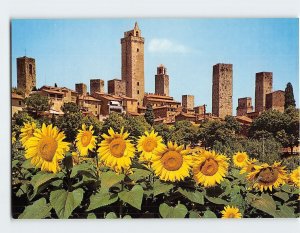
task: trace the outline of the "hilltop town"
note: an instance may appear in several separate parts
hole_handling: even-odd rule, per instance
[[[33,94],[38,94],[48,97],[51,104],[51,109],[43,114],[54,115],[63,115],[61,108],[64,103],[73,102],[77,104],[84,115],[93,115],[101,121],[107,118],[111,112],[124,113],[133,116],[143,115],[145,113],[147,106],[152,106],[155,119],[155,124],[162,123],[171,124],[181,120],[186,120],[198,124],[205,120],[218,119],[222,120],[228,115],[232,116],[233,108],[232,100],[233,88],[233,64],[220,64],[213,65],[212,74],[212,113],[207,112],[206,105],[195,106],[193,95],[182,95],[181,102],[175,100],[169,93],[169,84],[172,80],[167,73],[167,68],[162,64],[157,67],[157,71],[155,75],[155,93],[145,93],[144,70],[144,40],[141,30],[136,22],[134,28],[124,33],[124,37],[121,40],[121,56],[122,60],[121,69],[121,79],[112,79],[107,82],[107,93],[105,90],[104,80],[98,79],[90,79],[89,93],[86,83],[75,83],[75,90],[66,87],[50,86],[45,85],[37,89],[36,86],[36,66],[35,59],[25,56],[17,58],[17,92],[12,92],[12,115],[16,112],[21,111],[25,108],[25,104],[24,99]],[[255,89],[255,108],[253,106],[251,97],[242,97],[238,99],[238,106],[236,110],[236,118],[240,123],[248,125],[265,110],[272,109],[284,112],[284,90],[273,91],[273,76],[272,72],[256,72]]]

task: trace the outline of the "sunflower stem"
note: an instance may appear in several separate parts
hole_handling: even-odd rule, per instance
[[[119,213],[119,218],[122,218],[123,212],[123,202],[124,201],[120,200]],[[124,183],[125,182],[121,181],[121,193],[124,189]]]

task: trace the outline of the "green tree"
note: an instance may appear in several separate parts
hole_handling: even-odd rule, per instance
[[[103,133],[107,134],[109,129],[111,128],[115,131],[120,132],[122,127],[126,126],[125,125],[125,122],[124,115],[119,113],[113,112],[109,114],[108,118],[105,119],[103,125],[102,129],[101,130],[101,134]]]
[[[78,129],[81,129],[82,124],[83,116],[76,104],[71,102],[69,103],[65,103],[62,107],[63,113],[64,111],[64,116],[58,118],[56,122],[57,122],[57,125],[60,130],[64,131],[64,132],[66,136],[66,140],[70,142],[74,142],[75,139],[78,132]]]
[[[170,140],[179,144],[189,145],[194,146],[198,143],[199,139],[198,138],[198,127],[194,126],[191,122],[184,120],[182,121],[177,121],[174,126],[174,129],[172,130]]]
[[[285,110],[290,107],[296,107],[293,91],[293,87],[291,83],[289,83],[291,82],[287,83],[287,85],[285,89],[285,101],[284,106]]]
[[[155,116],[154,115],[152,106],[149,104],[148,104],[146,108],[145,114],[144,117],[148,124],[152,126],[154,123]]]
[[[134,117],[126,115],[125,118],[125,124],[124,129],[129,132],[131,137],[135,140],[137,139],[145,133],[145,131],[149,131],[151,127],[147,122],[143,116],[140,116]]]
[[[26,98],[25,97],[25,102],[27,111],[29,112],[33,112],[35,117],[37,118],[41,112],[48,111],[50,110],[51,105],[49,102],[49,101],[48,97],[40,95],[41,94],[33,94]]]
[[[171,140],[171,136],[172,136],[173,129],[172,129],[173,127],[166,125],[168,124],[161,123],[160,124],[154,125],[154,129],[158,134],[159,135],[163,138],[164,143],[166,143]]]

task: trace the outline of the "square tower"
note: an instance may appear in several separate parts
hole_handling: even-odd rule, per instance
[[[194,108],[194,95],[182,95],[182,105],[183,109],[193,110]]]
[[[169,75],[167,75],[167,70],[161,63],[161,65],[157,67],[157,73],[155,76],[155,94],[167,96],[169,96]]]
[[[137,23],[135,23],[134,29],[130,31],[124,32],[124,38],[121,38],[122,60],[122,79],[126,84],[126,96],[133,98],[138,100],[138,105],[142,106],[143,102],[144,92],[145,92],[144,87],[144,39],[141,35],[141,31],[139,28]]]
[[[108,94],[110,94],[120,96],[126,96],[126,88],[125,81],[118,79],[114,79],[112,80],[108,80]]]
[[[90,95],[92,95],[96,92],[104,93],[104,80],[98,79],[91,79],[90,82]]]
[[[76,92],[80,95],[84,95],[84,97],[87,93],[87,85],[83,83],[77,83],[76,85],[75,83],[75,88]]]
[[[271,110],[276,110],[283,113],[284,111],[285,96],[285,92],[281,90],[279,90],[270,93],[266,95],[266,110],[273,109]]]
[[[252,100],[252,98],[250,97],[243,97],[245,98],[240,98],[238,99],[237,116],[240,116],[247,115],[247,113],[249,113],[253,111]]]
[[[233,65],[231,64],[222,64],[220,63],[213,66],[213,73],[212,96],[212,114],[216,116],[221,118],[225,118],[226,115],[232,115],[232,91],[233,69]]]
[[[32,90],[33,87],[36,87],[36,68],[35,59],[24,56],[22,57],[17,58],[17,88],[24,92],[25,96],[29,95]]]
[[[255,93],[255,112],[260,112],[265,111],[266,107],[266,94],[271,93],[272,91],[272,87],[273,73],[271,72],[258,72],[260,73],[256,73]]]

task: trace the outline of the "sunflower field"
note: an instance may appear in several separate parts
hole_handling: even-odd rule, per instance
[[[253,158],[245,152],[238,152],[231,156],[202,148],[180,145],[171,141],[164,143],[162,137],[152,130],[137,138],[133,137],[123,129],[116,131],[111,128],[105,133],[98,135],[94,134],[93,126],[83,124],[74,141],[66,141],[65,132],[59,130],[56,126],[43,124],[40,128],[33,122],[26,122],[18,133],[12,131],[12,216],[19,219],[70,218],[192,218],[282,218],[299,217],[299,206],[300,166],[294,170],[288,170],[279,161],[272,164],[268,164]]]

